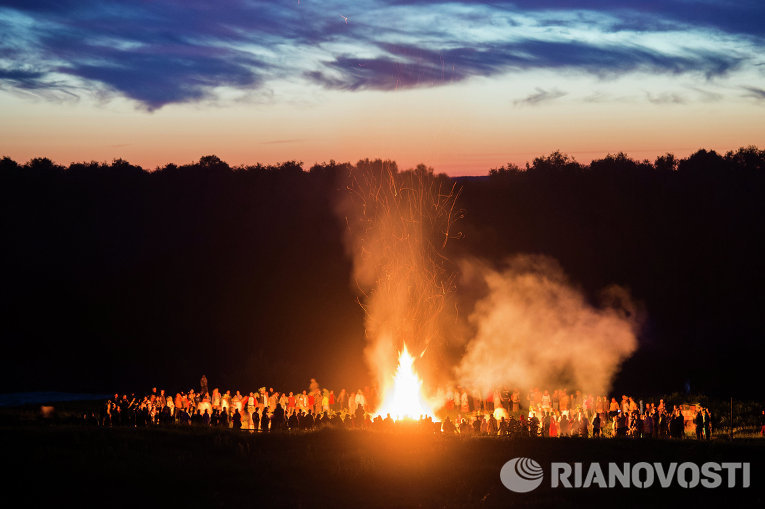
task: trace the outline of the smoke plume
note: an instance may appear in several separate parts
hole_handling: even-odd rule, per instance
[[[438,347],[448,333],[447,324],[455,318],[452,297],[455,286],[455,269],[449,268],[443,250],[448,240],[456,235],[452,230],[452,224],[458,214],[454,208],[456,196],[455,185],[445,175],[434,175],[433,170],[420,165],[416,169],[399,172],[394,162],[362,160],[352,169],[345,199],[338,207],[347,224],[346,247],[353,260],[353,280],[360,293],[360,303],[365,309],[365,322],[368,345],[365,351],[366,359],[381,391],[389,385],[397,364],[398,354],[405,344],[415,357],[422,357],[426,350],[430,359],[437,357]]]
[[[589,304],[582,293],[572,287],[559,265],[551,258],[536,256],[518,256],[507,261],[500,270],[475,261],[462,263],[463,284],[477,284],[485,286],[485,294],[475,305],[469,320],[475,332],[456,371],[459,383],[465,386],[478,388],[484,391],[501,386],[529,389],[535,387],[551,389],[559,388],[580,389],[586,393],[605,394],[618,367],[637,347],[636,330],[638,324],[634,307],[625,291],[617,287],[609,288],[603,295],[607,303],[603,308],[596,308]]]
[[[347,189],[337,211],[347,224],[345,246],[353,261],[353,281],[359,293],[359,302],[365,310],[366,360],[380,390],[384,393],[391,383],[401,349],[406,344],[431,395],[449,382],[485,392],[503,386],[525,389],[536,387],[577,389],[604,395],[620,363],[637,348],[635,311],[626,291],[614,287],[603,293],[611,302],[597,309],[569,283],[558,263],[548,257],[520,256],[510,259],[499,270],[475,259],[455,265],[444,256],[448,239],[461,236],[454,231],[454,222],[462,216],[455,206],[458,190],[449,178],[421,165],[415,169],[399,172],[394,162],[362,160],[348,170]],[[472,310],[466,320],[457,313],[457,301],[464,310]],[[456,295],[458,274],[460,295]]]

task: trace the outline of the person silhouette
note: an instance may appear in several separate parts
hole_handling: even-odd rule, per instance
[[[204,396],[208,393],[208,381],[206,375],[203,374],[200,380],[200,393],[203,397]]]
[[[276,404],[274,408],[273,414],[271,418],[271,431],[278,431],[282,428],[284,421],[284,409],[280,404]]]

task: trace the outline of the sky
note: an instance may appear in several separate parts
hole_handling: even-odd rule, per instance
[[[584,162],[622,151],[634,158],[652,160],[668,151],[682,158],[702,147],[723,152],[752,144],[765,148],[765,3],[760,0],[520,0],[509,2],[362,0],[0,0],[0,153],[21,162],[43,155],[61,163],[122,158],[150,169],[170,163],[186,163],[214,153],[232,165],[300,160],[306,164],[380,157],[397,160],[401,169],[424,163],[450,175],[479,175],[508,162],[520,164],[558,149]]]

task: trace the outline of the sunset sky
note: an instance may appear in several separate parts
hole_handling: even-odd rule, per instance
[[[214,153],[231,164],[301,160],[308,167],[316,162],[377,157],[395,159],[403,169],[421,162],[453,175],[488,173],[488,169],[511,161],[518,164],[558,149],[583,162],[622,150],[637,160],[671,152],[683,157],[701,147],[725,151],[752,144],[765,148],[765,3],[760,0],[518,0],[514,2],[321,0],[0,0],[0,153],[21,162],[44,155],[60,163],[121,158],[148,168],[196,160],[202,155]]]

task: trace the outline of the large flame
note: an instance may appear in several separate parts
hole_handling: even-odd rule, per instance
[[[385,417],[389,414],[393,420],[410,419],[418,419],[422,416],[431,416],[435,415],[423,398],[422,391],[422,381],[414,370],[413,364],[415,359],[410,355],[404,343],[403,349],[400,354],[398,367],[393,379],[393,385],[387,392],[381,406],[375,414]]]

